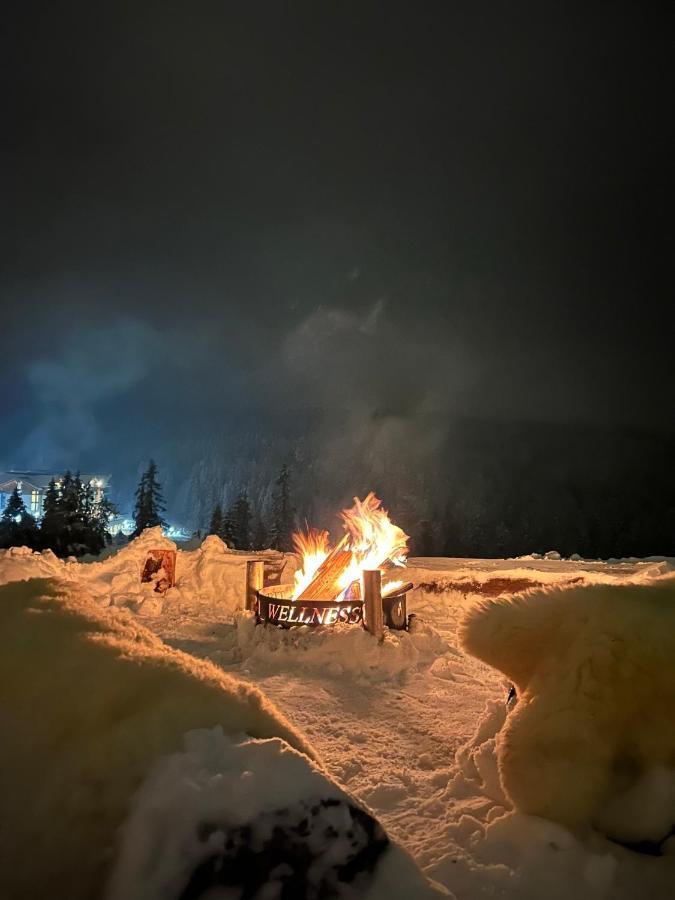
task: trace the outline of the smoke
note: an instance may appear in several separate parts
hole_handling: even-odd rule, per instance
[[[284,344],[284,359],[299,396],[320,407],[366,410],[377,416],[387,412],[405,417],[437,410],[452,411],[474,380],[477,367],[457,338],[434,338],[433,322],[418,322],[411,312],[389,309],[385,299],[379,299],[359,312],[336,306],[321,306],[306,317],[288,335]]]
[[[315,467],[316,491],[324,500],[323,508],[348,503],[354,493],[375,489],[383,492],[387,505],[404,507],[413,495],[428,493],[439,476],[440,451],[447,440],[450,419],[475,381],[480,368],[458,340],[434,340],[426,322],[422,328],[412,312],[390,309],[383,298],[357,311],[337,306],[322,306],[312,312],[291,331],[284,344],[284,357],[294,389],[307,405],[323,411],[314,439],[317,459]]]

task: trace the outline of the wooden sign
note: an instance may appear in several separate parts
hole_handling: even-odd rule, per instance
[[[258,621],[286,627],[302,625],[313,626],[343,624],[355,625],[363,623],[363,601],[344,602],[307,600],[302,602],[268,596],[259,592],[258,596],[257,615]]]
[[[171,587],[175,585],[176,551],[169,549],[154,549],[149,551],[141,575],[141,583],[150,583],[155,581],[155,592],[164,593]],[[158,573],[162,573],[157,578]]]

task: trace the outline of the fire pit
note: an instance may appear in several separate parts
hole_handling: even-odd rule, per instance
[[[257,562],[250,562],[247,574],[247,609],[256,611],[257,621],[286,628],[299,625],[316,626],[333,626],[337,624],[362,625],[381,640],[384,626],[400,630],[407,628],[406,596],[413,584],[391,580],[382,584],[382,577],[405,565],[408,536],[390,520],[379,499],[371,492],[362,501],[354,497],[354,506],[341,514],[345,534],[332,549],[328,532],[311,529],[304,533],[294,535],[294,545],[300,561],[294,584],[264,587],[262,565]]]
[[[268,586],[256,592],[256,618],[259,623],[266,623],[286,628],[302,625],[313,626],[331,626],[339,623],[353,625],[364,625],[364,603],[363,599],[343,600],[339,601],[315,599],[294,600],[292,597],[293,589],[292,585]],[[414,586],[409,582],[397,587],[393,592],[382,597],[382,604],[384,624],[392,629],[403,630],[407,628],[407,594]]]

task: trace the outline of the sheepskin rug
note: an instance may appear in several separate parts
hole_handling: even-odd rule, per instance
[[[194,900],[224,889],[227,897],[254,897],[270,883],[275,897],[313,898],[318,897],[404,896],[396,885],[428,897],[431,888],[408,856],[392,844],[376,821],[325,775],[310,745],[256,689],[238,682],[213,665],[171,649],[124,611],[99,607],[73,583],[36,579],[0,587],[0,895],[8,900],[113,898],[119,900]]]
[[[675,580],[647,585],[602,585],[482,600],[468,610],[460,626],[460,640],[465,650],[505,674],[517,688],[518,700],[497,739],[498,771],[505,791],[517,810],[558,821],[575,830],[591,825],[622,841],[661,840],[675,823],[675,705]],[[643,794],[653,784],[670,785],[651,800]],[[631,804],[643,814],[630,815]]]

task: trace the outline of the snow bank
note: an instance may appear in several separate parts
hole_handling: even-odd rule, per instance
[[[386,630],[382,643],[361,627],[337,624],[329,628],[301,626],[285,629],[272,626],[256,626],[254,614],[243,612],[235,617],[236,635],[233,647],[213,653],[213,658],[223,664],[242,662],[249,668],[259,672],[313,670],[335,677],[347,675],[374,681],[392,678],[417,669],[422,665],[430,666],[437,657],[448,649],[447,644],[433,628],[418,618],[414,619],[409,632]]]
[[[598,586],[481,601],[469,609],[459,633],[465,650],[505,673],[518,687],[519,701],[496,740],[501,781],[507,795],[519,811],[555,820],[576,829],[595,824],[618,840],[654,839],[656,822],[663,828],[663,839],[675,822],[675,797],[670,776],[654,774],[655,770],[675,773],[675,578],[645,586]],[[630,797],[632,791],[644,797],[664,789],[658,813]]]
[[[642,560],[634,558],[608,561],[584,560],[577,556],[568,560],[534,554],[530,556],[508,559],[410,558],[406,576],[424,590],[440,594],[454,591],[495,596],[501,593],[511,593],[557,586],[580,586],[598,584],[651,583],[659,579],[671,577],[675,571],[675,558],[651,557]]]
[[[246,733],[259,737],[279,736],[303,752],[312,753],[311,747],[255,689],[240,683],[214,666],[168,648],[127,613],[99,609],[85,592],[65,582],[34,580],[0,587],[0,632],[4,636],[0,663],[0,770],[3,774],[0,798],[3,833],[0,842],[0,875],[4,897],[32,897],[41,895],[46,885],[58,883],[65,898],[95,897],[113,847],[115,832],[125,818],[130,797],[158,756],[177,749],[186,730],[220,724],[228,733]]]
[[[0,660],[0,819],[3,825],[0,847],[0,893],[15,900],[27,900],[47,893],[72,900],[99,897],[112,869],[111,899],[170,900],[203,895],[207,875],[228,888],[227,897],[243,897],[279,843],[301,856],[314,881],[293,896],[312,898],[311,885],[329,886],[340,881],[339,898],[428,896],[433,892],[408,856],[392,845],[368,812],[355,805],[310,759],[314,749],[256,689],[230,677],[215,666],[167,647],[127,611],[100,607],[86,590],[70,582],[34,579],[0,587],[0,632],[5,640]],[[277,887],[295,876],[280,863],[264,875]]]
[[[68,577],[67,572],[77,563],[60,560],[51,550],[40,552],[34,551],[26,547],[14,547],[4,550],[0,550],[0,585],[12,582],[23,581],[34,578]]]
[[[248,554],[229,550],[220,538],[212,535],[207,537],[200,547],[190,552],[179,552],[178,559],[176,589],[167,594],[166,603],[168,608],[192,609],[204,607],[212,607],[232,614],[243,607],[244,598],[247,560],[254,558],[262,558],[272,563],[281,570],[282,582],[292,582],[297,563],[295,555],[266,550],[264,554]]]
[[[197,612],[207,609],[216,609],[229,618],[244,605],[246,569],[246,561],[257,556],[273,562],[282,570],[285,577],[292,580],[295,564],[295,556],[268,551],[263,554],[248,554],[229,550],[218,536],[208,536],[198,548],[188,551],[177,550],[176,560],[176,584],[163,595],[156,592],[154,584],[140,584],[140,574],[150,549],[176,550],[176,544],[163,536],[159,528],[145,530],[142,535],[117,553],[103,561],[85,565],[78,574],[95,593],[112,604],[128,606],[140,614],[154,616],[169,612]]]
[[[40,577],[58,578],[83,583],[102,605],[125,606],[144,616],[156,616],[169,612],[198,612],[214,608],[230,619],[235,611],[243,608],[245,591],[246,563],[248,559],[261,558],[281,570],[284,581],[292,581],[297,562],[294,555],[269,551],[259,554],[231,551],[217,536],[208,536],[198,548],[189,551],[177,550],[177,544],[162,535],[161,527],[144,530],[142,535],[100,561],[84,562],[59,560],[51,551],[35,552],[23,547],[0,551],[0,584]],[[153,549],[176,550],[176,585],[163,595],[155,591],[155,582],[141,584],[140,576],[149,553]]]

